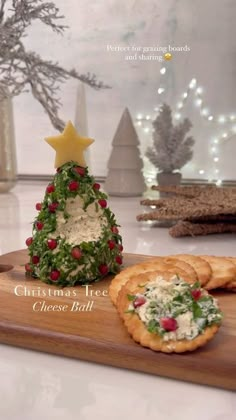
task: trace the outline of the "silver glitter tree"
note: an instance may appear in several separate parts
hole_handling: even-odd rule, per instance
[[[168,173],[172,173],[177,170],[180,170],[186,163],[192,159],[193,153],[192,148],[195,142],[192,136],[185,137],[186,135],[192,127],[190,120],[186,118],[176,126],[173,126],[171,108],[167,104],[163,104],[159,114],[153,122],[153,145],[147,149],[146,155],[158,170],[159,172]]]

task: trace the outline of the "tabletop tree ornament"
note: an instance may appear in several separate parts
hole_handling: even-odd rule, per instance
[[[33,236],[26,239],[30,260],[25,266],[26,274],[49,284],[55,284],[61,287],[87,283],[99,280],[109,273],[118,273],[122,264],[122,241],[114,215],[108,207],[106,194],[100,191],[100,186],[89,173],[83,154],[93,140],[79,135],[71,122],[68,122],[62,134],[46,138],[47,143],[56,150],[56,157],[55,161],[56,173],[46,189],[43,201],[36,203],[37,216],[33,224]]]
[[[80,135],[87,137],[88,135],[88,125],[87,112],[86,97],[85,84],[83,83],[79,83],[77,89],[76,96],[75,113],[74,120],[74,124],[76,131],[80,133]],[[88,168],[90,167],[90,156],[88,147],[85,151],[85,155],[86,161]]]
[[[65,17],[59,14],[59,10],[54,3],[40,0],[0,0],[0,100],[6,96],[6,87],[11,97],[16,96],[23,92],[30,90],[34,98],[40,103],[50,120],[55,129],[62,131],[65,125],[58,114],[61,104],[58,94],[60,84],[64,82],[70,78],[74,78],[83,82],[96,89],[108,87],[101,82],[98,82],[94,74],[80,74],[75,69],[67,70],[62,67],[57,63],[50,60],[43,60],[37,53],[27,50],[23,42],[27,34],[28,28],[35,22],[39,22],[48,26],[57,34],[62,34],[67,26],[57,23]]]
[[[153,145],[147,149],[146,155],[154,166],[158,169],[157,180],[159,185],[176,185],[180,183],[182,175],[181,175],[180,170],[186,163],[192,159],[193,155],[192,148],[195,142],[192,136],[185,137],[186,135],[192,127],[190,120],[186,118],[176,126],[173,125],[171,107],[164,103],[161,107],[159,114],[153,122]]]
[[[108,172],[105,184],[105,190],[109,195],[118,196],[141,196],[145,189],[145,185],[142,170],[143,164],[138,147],[139,145],[139,140],[135,129],[132,120],[129,110],[126,108],[122,115],[112,142],[113,148],[108,163]]]

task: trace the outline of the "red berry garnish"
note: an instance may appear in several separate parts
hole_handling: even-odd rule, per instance
[[[119,232],[118,228],[116,226],[112,226],[111,229],[111,230],[114,234],[118,234]]]
[[[37,220],[35,227],[36,225],[36,229],[39,231],[43,229],[44,225],[42,222],[38,221]]]
[[[135,308],[136,308],[143,305],[144,303],[145,305],[146,300],[144,296],[138,296],[138,298],[137,296],[133,302],[134,309]]]
[[[74,259],[78,259],[79,260],[82,256],[82,252],[79,247],[76,247],[72,249],[71,254]]]
[[[121,253],[123,250],[123,248],[122,244],[118,244],[118,248]]]
[[[50,203],[48,206],[48,208],[49,212],[54,213],[55,213],[56,210],[59,204],[56,202],[52,202],[54,203]]]
[[[61,168],[59,166],[56,170],[57,173],[60,173],[61,172]]]
[[[79,167],[75,167],[74,170],[75,172],[81,176],[84,176],[85,174],[85,168],[81,167],[77,166]]]
[[[46,189],[46,192],[49,194],[55,191],[55,186],[53,184],[49,184]]]
[[[160,319],[160,323],[161,327],[167,331],[175,331],[178,327],[178,326],[177,322],[175,318],[168,317],[164,317]]]
[[[93,189],[96,190],[100,190],[100,186],[101,187],[99,183],[94,183],[93,185]]]
[[[48,248],[52,250],[56,248],[57,246],[57,241],[54,239],[48,239],[47,242]]]
[[[31,272],[32,271],[31,267],[29,263],[26,263],[25,266],[25,271],[27,272]]]
[[[122,258],[119,254],[118,257],[117,255],[115,259],[117,263],[121,265],[122,263]]]
[[[30,237],[28,238],[27,238],[25,242],[28,247],[33,243],[33,239],[34,238]]]
[[[114,241],[110,240],[108,240],[108,243],[107,241],[109,249],[111,250],[115,248],[116,244]]]
[[[106,208],[107,206],[107,201],[104,199],[99,199],[98,201],[99,205],[103,208]]]
[[[70,191],[74,191],[78,190],[79,186],[79,183],[76,181],[70,181],[69,185],[68,186],[68,187]]]
[[[199,289],[195,289],[191,291],[191,294],[193,298],[195,301],[199,299],[201,296],[201,290]]]
[[[37,255],[33,256],[32,257],[32,263],[36,265],[37,264],[38,264],[40,260],[39,256],[35,256]]]
[[[108,272],[108,266],[105,264],[101,264],[98,268],[100,273],[105,276]]]
[[[36,210],[40,211],[42,207],[42,203],[36,203],[35,208],[36,206]]]
[[[53,270],[50,274],[50,279],[53,281],[57,281],[59,279],[60,275],[60,271],[56,270]]]

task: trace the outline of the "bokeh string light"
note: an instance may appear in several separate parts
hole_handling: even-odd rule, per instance
[[[220,128],[220,133],[216,136],[210,139],[209,149],[213,167],[213,172],[210,176],[203,168],[197,168],[198,174],[204,176],[208,179],[208,182],[215,182],[216,185],[220,186],[222,182],[218,165],[220,160],[219,154],[219,146],[221,146],[232,139],[236,134],[236,114],[232,113],[228,115],[223,115],[215,116],[206,104],[203,95],[204,91],[203,87],[199,86],[196,78],[192,78],[188,85],[187,89],[182,93],[179,100],[177,101],[176,108],[173,113],[173,118],[177,121],[181,120],[183,115],[182,114],[184,108],[189,99],[192,97],[194,104],[199,110],[200,116],[210,124],[215,126],[215,128]],[[141,128],[146,135],[153,131],[151,125],[152,121],[156,118],[156,114],[154,115],[139,113],[136,117],[136,124]],[[166,91],[165,87],[164,78],[167,72],[167,67],[161,67],[160,72],[161,77],[160,86],[157,90],[157,94],[161,97]],[[155,113],[159,112],[159,105],[154,108]],[[151,182],[151,176],[149,176],[149,181]]]

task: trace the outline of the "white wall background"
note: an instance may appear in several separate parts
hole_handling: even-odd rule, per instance
[[[217,116],[236,112],[235,82],[236,78],[236,55],[235,34],[236,9],[235,0],[224,0],[217,2],[213,0],[173,0],[158,2],[154,0],[79,0],[59,0],[55,2],[65,16],[65,22],[69,27],[62,38],[52,33],[49,29],[41,25],[32,27],[28,37],[24,41],[28,48],[37,51],[43,58],[58,61],[67,68],[75,67],[81,72],[91,71],[97,74],[98,78],[111,85],[113,89],[98,91],[86,87],[89,135],[97,140],[90,148],[91,171],[96,175],[106,175],[106,164],[111,148],[111,141],[123,109],[128,106],[134,118],[139,113],[155,115],[153,109],[164,99],[174,107],[190,80],[195,76],[204,90],[204,100],[213,114]],[[56,134],[46,115],[38,103],[28,94],[24,94],[14,99],[15,128],[17,145],[18,173],[47,174],[53,173],[54,151],[43,141],[44,137]],[[205,170],[204,178],[213,174],[216,167],[212,160],[211,140],[230,127],[204,121],[190,99],[181,113],[192,119],[196,141],[194,160],[184,168],[184,175],[188,177],[201,177],[198,172],[200,168]],[[176,46],[190,45],[191,52],[175,54],[173,60],[167,64],[168,71],[162,80],[166,89],[162,97],[156,93],[160,84],[160,68],[164,65],[156,61],[125,61],[124,54],[107,52],[107,45],[163,46],[169,44]],[[217,168],[221,179],[232,179],[236,177],[235,168],[236,136],[216,151],[220,157]],[[74,119],[77,82],[70,81],[62,86],[60,94],[63,105],[61,115],[65,120]],[[140,132],[141,147],[144,151],[151,140],[150,133]]]

